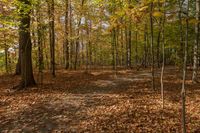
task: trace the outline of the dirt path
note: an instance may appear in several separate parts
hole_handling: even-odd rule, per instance
[[[70,132],[93,132],[118,132],[122,133],[133,132],[139,132],[143,133],[148,132],[180,132],[180,98],[179,91],[180,82],[171,70],[170,70],[165,78],[165,102],[166,102],[164,112],[160,107],[160,99],[159,88],[156,92],[151,90],[151,75],[148,71],[144,72],[124,71],[120,71],[116,78],[111,71],[98,72],[93,72],[90,74],[85,74],[82,72],[58,72],[57,78],[55,79],[50,78],[49,74],[45,74],[45,80],[42,88],[34,88],[24,91],[12,93],[7,92],[6,90],[13,85],[15,81],[18,81],[18,77],[7,76],[2,77],[0,81],[0,132],[39,132],[46,133],[59,131]],[[196,132],[200,131],[200,96],[199,85],[192,85],[189,80],[186,85],[189,88],[187,100],[187,114],[188,132]],[[156,81],[157,89],[159,87],[158,73]]]

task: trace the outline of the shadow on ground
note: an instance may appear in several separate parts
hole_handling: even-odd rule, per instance
[[[26,90],[13,93],[10,93],[6,90],[13,85],[20,78],[11,76],[3,77],[0,81],[1,85],[0,116],[0,132],[39,132],[46,133],[55,131],[74,132],[127,132],[179,132],[181,131],[180,108],[180,83],[174,75],[174,73],[169,72],[165,78],[165,109],[161,110],[161,104],[159,86],[159,73],[156,79],[157,91],[153,91],[151,88],[151,80],[148,72],[120,71],[116,78],[110,70],[105,72],[94,72],[90,74],[86,74],[83,72],[58,72],[57,77],[53,78],[48,74],[44,75],[45,79],[42,86],[33,88]],[[187,120],[188,132],[196,132],[200,131],[200,113],[199,108],[200,102],[198,89],[200,85],[193,85],[188,82],[187,87],[191,89],[188,91],[187,112]]]

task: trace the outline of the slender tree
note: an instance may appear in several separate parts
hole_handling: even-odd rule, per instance
[[[73,35],[73,22],[72,24],[73,19],[72,6],[72,0],[69,0],[69,29],[70,43],[70,57],[69,55],[70,60],[69,58],[70,69],[73,69],[73,61],[74,47],[74,40],[72,39]]]
[[[186,77],[187,65],[188,49],[188,42],[189,42],[188,38],[189,22],[189,0],[188,0],[187,4],[186,19],[186,33],[184,52],[184,58],[183,69],[183,73],[182,88],[181,94],[182,104],[182,132],[185,133],[186,133],[186,106],[185,108],[186,104],[185,106],[186,98],[186,94],[185,85]]]
[[[179,18],[179,23],[180,37],[180,43],[179,56],[180,60],[181,58],[181,63],[183,63],[183,61],[182,57],[184,56],[183,51],[184,44],[183,31],[182,15],[182,8],[184,0],[178,0],[179,8],[178,16]]]
[[[117,75],[117,56],[116,43],[116,28],[113,28],[111,32],[111,37],[112,41],[111,39],[112,47],[112,59],[113,69],[115,72],[115,78]]]
[[[165,7],[165,2],[167,1],[164,1],[163,7],[164,11],[163,18],[161,23],[162,23],[161,31],[162,35],[162,62],[161,77],[161,93],[162,105],[162,109],[164,109],[164,86],[163,79],[165,67],[165,22],[166,18]]]
[[[138,27],[136,22],[136,27],[135,40],[135,52],[136,56],[135,54],[135,61],[137,67],[138,64],[138,28],[137,30]]]
[[[69,42],[68,37],[69,39],[68,35],[69,33],[68,30],[69,32],[68,28],[69,30],[68,26],[69,16],[68,18],[69,14],[69,1],[67,0],[65,0],[65,35],[64,38],[65,38],[64,42],[65,40],[64,45],[64,55],[65,69],[68,69],[69,67]]]
[[[160,68],[160,46],[161,34],[162,30],[161,32],[162,28],[161,29],[162,25],[162,17],[160,17],[159,20],[159,25],[158,26],[159,28],[157,40],[157,52],[156,50],[157,54],[156,52],[157,60],[157,67]],[[159,12],[160,10],[160,3],[158,3],[159,5]]]
[[[196,37],[194,45],[194,49],[192,50],[194,50],[193,61],[193,74],[192,79],[193,83],[197,83],[198,82],[197,75],[198,61],[198,52],[199,38],[199,27],[200,13],[200,0],[196,0],[196,17],[197,23],[195,25],[195,31]]]
[[[153,5],[154,7],[153,2],[151,2],[150,5],[150,24],[151,38],[151,57],[152,61],[151,65],[152,79],[152,89],[156,90],[155,89],[155,84],[154,69],[154,40],[153,42],[154,38],[154,33],[153,29],[154,31],[153,26]]]
[[[147,57],[148,49],[147,51],[148,41],[148,30],[147,32],[148,28],[147,30],[148,26],[147,28],[147,23],[145,23],[144,30],[144,66],[146,69],[147,65]]]
[[[5,60],[5,68],[7,74],[8,72],[8,48],[6,38],[7,40],[6,32],[4,32],[3,35],[4,46]],[[2,27],[4,28],[4,24]]]

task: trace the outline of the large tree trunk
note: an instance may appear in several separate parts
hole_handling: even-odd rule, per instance
[[[19,35],[19,44],[21,47],[21,78],[22,76],[21,81],[20,88],[24,88],[29,87],[35,85],[35,82],[33,74],[32,65],[32,59],[31,54],[32,50],[32,46],[30,32],[30,11],[28,11],[25,9],[21,9],[20,12],[20,16],[21,16],[20,20]],[[19,0],[20,4],[24,4],[28,6],[31,6],[31,2],[30,4],[29,0]]]

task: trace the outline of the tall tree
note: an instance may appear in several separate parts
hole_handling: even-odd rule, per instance
[[[73,26],[72,22],[73,20],[72,5],[72,0],[69,0],[69,27],[70,41],[70,54],[69,58],[70,56],[69,62],[70,60],[69,64],[70,62],[70,69],[74,68],[73,67],[73,60],[74,46],[74,42],[72,38],[73,36]]]
[[[160,68],[160,42],[161,34],[162,30],[161,32],[162,28],[161,29],[162,25],[162,17],[160,17],[159,20],[159,25],[158,26],[159,28],[157,40],[157,49],[156,53],[157,51],[156,55],[157,57],[156,56],[157,60],[157,67]],[[160,13],[160,4],[158,1],[159,11]]]
[[[38,77],[39,75],[38,79],[39,77],[38,81],[39,83],[37,84],[42,84],[43,82],[43,75],[44,63],[43,50],[44,34],[44,24],[43,26],[41,18],[42,14],[40,9],[41,3],[42,2],[38,0],[36,6],[36,13],[37,29],[37,37],[38,53],[38,69],[39,73]]]
[[[147,28],[147,23],[145,23],[144,30],[144,66],[146,69],[147,65],[147,52],[148,50],[147,51],[148,41],[148,28],[147,30],[148,26]]]
[[[180,37],[180,46],[179,53],[179,57],[181,60],[181,65],[183,63],[183,59],[182,58],[184,55],[183,51],[184,43],[183,30],[182,15],[182,8],[184,1],[185,0],[178,0],[179,10],[178,15],[179,19],[179,23]]]
[[[182,105],[182,132],[185,133],[186,133],[186,106],[185,108],[186,104],[185,106],[186,98],[186,92],[185,85],[186,77],[187,65],[188,49],[188,44],[189,40],[188,36],[189,26],[189,0],[188,0],[186,4],[187,4],[186,15],[186,29],[185,40],[184,55],[183,71],[182,89],[181,93]]]
[[[194,45],[194,49],[192,50],[194,50],[193,61],[193,74],[192,79],[193,83],[197,83],[198,82],[197,75],[198,61],[198,52],[199,38],[199,27],[200,13],[200,0],[196,0],[196,19],[197,23],[195,25],[195,31],[196,37]]]
[[[68,20],[69,16],[68,18],[69,14],[69,1],[67,0],[65,0],[65,34],[64,39],[65,37],[64,44],[64,55],[65,69],[68,69],[69,67],[69,42],[68,38],[70,38],[68,36],[69,32],[68,28],[69,30],[68,26],[69,18]]]
[[[49,0],[47,1],[48,7],[49,23],[49,37],[50,43],[49,41],[50,45],[50,49],[51,63],[51,72],[52,76],[56,77],[54,76],[56,76],[55,71],[55,23],[54,8],[54,0]]]
[[[165,23],[166,17],[165,6],[165,2],[167,1],[164,1],[163,7],[164,11],[163,18],[161,24],[162,22],[161,26],[162,25],[161,29],[162,37],[162,62],[161,77],[161,93],[162,105],[162,109],[164,109],[164,86],[163,79],[165,67]]]
[[[127,27],[125,33],[126,31],[126,44],[127,42],[126,47],[126,56],[127,54],[126,58],[127,68],[131,68],[131,64],[132,60],[131,61],[132,47],[132,27],[131,18],[130,18],[127,23],[128,26]],[[129,0],[128,3],[130,10],[132,7],[131,6],[131,2],[133,1]]]
[[[135,61],[137,67],[138,64],[138,27],[136,22],[136,27],[135,40]]]
[[[30,23],[31,17],[30,19],[31,8],[31,4],[29,0],[18,0],[21,6],[19,6],[20,13],[19,14],[20,18],[19,35],[19,44],[21,47],[21,53],[20,51],[21,57],[21,66],[20,64],[21,70],[21,82],[19,87],[22,88],[24,88],[35,85],[36,84],[34,79],[32,67],[32,58],[31,54],[32,50],[32,46],[30,32]]]
[[[82,14],[83,14],[81,11],[80,17],[78,21],[77,30],[77,35],[76,33],[77,37],[76,42],[75,40],[76,45],[75,50],[76,48],[75,53],[75,62],[74,66],[75,70],[77,69],[77,65],[79,52],[80,50],[79,51],[80,43],[80,36],[79,38],[80,34],[80,27],[82,18]],[[83,5],[84,7],[85,0],[81,0],[81,10],[83,10]]]
[[[116,43],[116,28],[113,28],[111,32],[111,37],[112,41],[111,39],[112,47],[112,54],[113,58],[112,56],[113,60],[112,58],[113,69],[115,72],[115,76],[117,76],[117,56]]]
[[[153,9],[154,5],[152,1],[150,4],[150,25],[151,39],[151,58],[152,62],[151,65],[152,79],[152,89],[156,90],[155,89],[155,84],[154,69],[154,33],[153,29],[154,31],[153,26]]]

